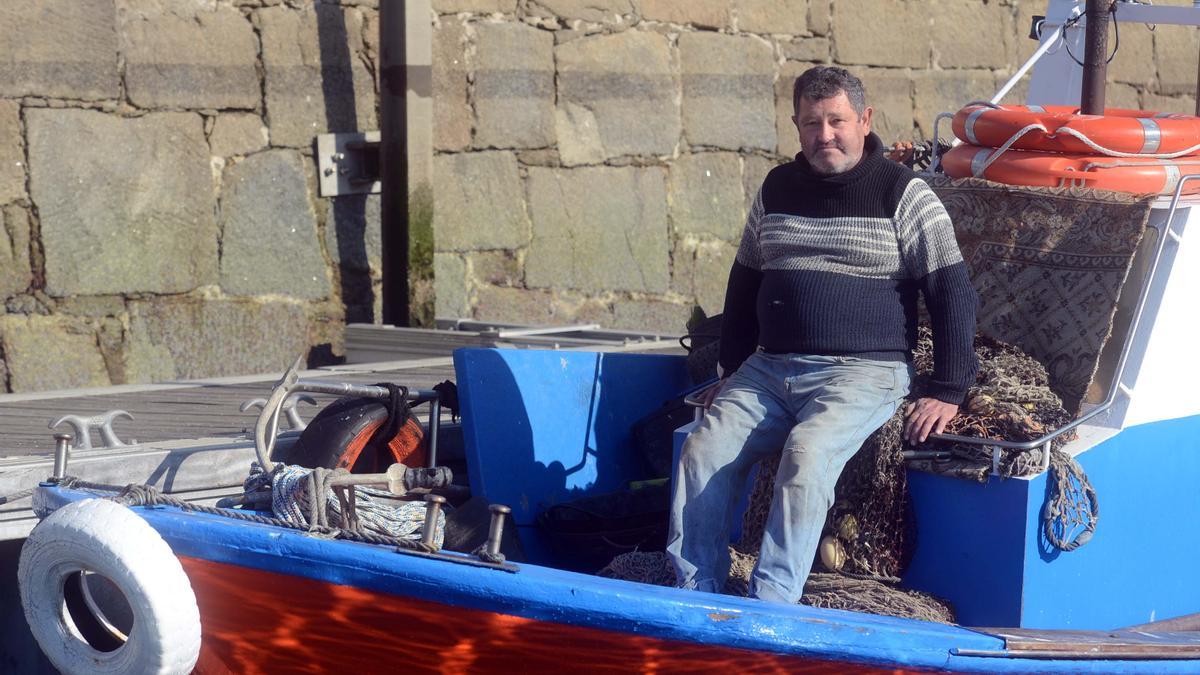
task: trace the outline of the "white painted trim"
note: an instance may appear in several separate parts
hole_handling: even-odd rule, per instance
[[[1193,207],[1176,216],[1173,228],[1180,238],[1168,237],[1160,267],[1165,273],[1163,283],[1154,285],[1149,300],[1158,311],[1148,316],[1135,339],[1135,349],[1122,380],[1132,391],[1121,424],[1125,427],[1200,414],[1200,396],[1196,393],[1200,382],[1200,349],[1196,346],[1200,335],[1200,208]]]

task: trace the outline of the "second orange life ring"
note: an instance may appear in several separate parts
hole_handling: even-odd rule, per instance
[[[1053,187],[1081,185],[1098,189],[1145,194],[1172,194],[1183,176],[1200,174],[1200,157],[1189,157],[1176,160],[1159,160],[1147,158],[1119,158],[1087,155],[1008,150],[987,165],[987,160],[997,151],[993,148],[963,144],[950,150],[941,159],[946,175],[954,178],[977,177],[1006,184]],[[1200,193],[1200,180],[1185,185],[1184,194]]]
[[[1200,152],[1200,117],[1179,114],[1125,109],[1106,109],[1103,116],[1081,115],[1077,107],[1063,106],[1021,106],[977,103],[967,105],[953,116],[954,135],[963,142],[976,146],[999,147],[1025,131],[1010,147],[1020,149],[1063,153],[1110,154],[1097,149],[1104,148],[1115,154],[1163,155],[1188,151],[1188,155]],[[1028,129],[1033,124],[1042,128]]]

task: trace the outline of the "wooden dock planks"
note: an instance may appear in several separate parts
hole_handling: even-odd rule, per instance
[[[48,424],[62,415],[73,414],[87,417],[113,410],[125,410],[134,416],[134,420],[118,419],[112,426],[121,440],[130,444],[134,439],[142,443],[215,436],[239,436],[253,428],[258,409],[240,412],[239,407],[245,400],[268,397],[275,377],[263,376],[256,381],[230,377],[230,382],[211,380],[173,385],[148,385],[144,387],[129,387],[117,392],[106,390],[93,394],[83,389],[72,397],[56,392],[50,394],[0,395],[0,457],[47,456],[53,451],[54,443]],[[413,363],[365,364],[360,368],[308,371],[303,374],[304,378],[364,384],[391,382],[415,388],[429,388],[454,376],[450,359],[437,359],[441,364],[431,364],[428,359]],[[320,408],[301,403],[299,409],[304,420],[311,418]],[[316,395],[319,406],[329,402],[331,397]],[[65,423],[59,430],[71,432]],[[100,443],[93,433],[92,443]]]

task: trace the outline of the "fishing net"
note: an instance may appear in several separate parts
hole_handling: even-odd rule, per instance
[[[969,389],[964,406],[946,428],[946,434],[1020,442],[1033,440],[1069,422],[1071,418],[1062,401],[1051,389],[1046,369],[1038,362],[1015,347],[979,334],[974,343],[980,366],[975,385]],[[959,444],[948,446],[942,442],[928,442],[916,450],[950,452],[952,459],[920,465],[923,470],[954,475],[984,482],[992,471],[993,456],[986,446]],[[1032,476],[1040,471],[1043,461],[1042,448],[1005,452],[1000,455],[997,473],[1004,476]],[[921,390],[933,368],[932,338],[928,330],[922,329],[914,355],[917,376],[916,389]],[[1051,446],[1056,450],[1075,438],[1075,433],[1066,433],[1054,439]]]
[[[803,604],[952,623],[955,615],[948,604],[927,594],[900,588],[898,577],[910,562],[917,539],[907,481],[907,467],[985,482],[993,471],[993,453],[984,446],[929,441],[914,450],[931,458],[906,462],[903,439],[904,407],[870,437],[848,463],[835,487],[835,501],[826,520],[822,545],[836,554],[831,557],[835,568],[827,572],[819,557],[805,588]],[[979,335],[974,344],[981,368],[959,414],[945,432],[968,437],[1016,441],[1032,440],[1071,421],[1058,396],[1051,391],[1045,368],[1016,347]],[[1066,433],[1053,441],[1050,484],[1044,518],[1047,540],[1065,550],[1085,543],[1094,529],[1098,511],[1094,492],[1076,461],[1058,449],[1074,436]],[[733,565],[724,592],[745,596],[768,516],[779,457],[761,460],[743,519],[741,539],[729,548]],[[635,552],[616,557],[600,575],[661,585],[673,585],[675,573],[663,552]],[[1042,469],[1042,449],[1003,453],[995,469],[1002,476],[1031,476]],[[914,355],[915,377],[912,398],[919,398],[927,388],[933,367],[931,332],[922,327]]]
[[[854,611],[916,619],[948,624],[954,623],[953,610],[948,604],[926,593],[899,589],[892,584],[876,579],[850,577],[842,574],[814,572],[809,576],[801,603],[810,606]],[[666,554],[660,551],[635,551],[618,556],[607,566],[598,572],[599,576],[634,581],[668,587],[675,585],[675,572]],[[732,561],[730,575],[723,590],[728,595],[746,596],[756,556],[741,553],[731,546],[730,552]]]

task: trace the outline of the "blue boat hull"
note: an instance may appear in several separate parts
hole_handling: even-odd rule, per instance
[[[584,667],[602,653],[608,660],[596,665],[621,670],[642,669],[652,660],[659,670],[701,663],[724,669],[726,665],[820,672],[836,665],[835,671],[889,669],[967,672],[1198,672],[1200,660],[1075,658],[1020,658],[1006,652],[1003,639],[956,626],[800,606],[780,606],[755,600],[650,586],[530,565],[508,570],[440,559],[397,553],[391,548],[309,537],[301,532],[165,507],[135,509],[167,542],[192,575],[206,638],[202,660],[246,673],[256,669],[244,645],[240,652],[245,661],[228,662],[235,650],[219,638],[237,633],[213,607],[254,605],[256,593],[277,621],[269,625],[245,612],[243,630],[258,630],[271,638],[260,641],[264,659],[294,641],[302,648],[309,636],[294,610],[311,605],[326,618],[310,628],[329,643],[329,631],[342,630],[331,642],[346,647],[331,654],[342,665],[362,657],[369,670],[391,670],[401,657],[422,671],[432,651],[441,655],[432,662],[443,668],[448,647],[433,636],[454,634],[460,652],[477,653],[484,646],[489,658],[510,658],[528,671],[559,669],[572,662]],[[36,497],[42,514],[67,502],[95,495],[45,486]],[[555,642],[552,649],[531,650],[513,635],[538,635]],[[370,610],[358,621],[344,610],[347,597]],[[399,647],[389,648],[379,635],[399,635]],[[414,606],[422,610],[420,620],[412,615]]]

